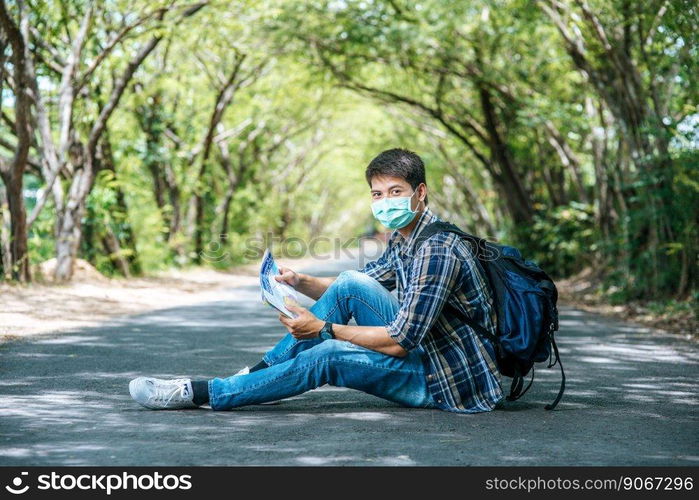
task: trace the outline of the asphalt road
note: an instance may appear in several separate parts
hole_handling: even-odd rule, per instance
[[[558,391],[559,369],[539,370],[533,387],[523,399],[486,414],[460,415],[434,410],[410,410],[360,392],[327,386],[285,401],[276,406],[254,406],[219,413],[210,410],[146,411],[130,399],[128,381],[141,374],[162,377],[190,376],[197,379],[231,375],[243,366],[253,364],[284,333],[273,311],[260,303],[258,289],[251,287],[225,291],[220,301],[188,307],[173,308],[114,320],[101,326],[0,345],[0,465],[555,465],[697,465],[699,461],[699,427],[697,423],[699,348],[685,339],[563,307],[559,343],[569,382],[565,397],[553,413],[543,409]],[[346,260],[320,263],[322,273],[331,275],[354,265]]]

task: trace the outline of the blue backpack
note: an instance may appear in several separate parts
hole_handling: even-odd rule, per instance
[[[496,350],[496,360],[500,373],[513,379],[507,400],[513,401],[525,394],[534,381],[534,363],[549,361],[547,369],[559,364],[561,372],[561,386],[554,402],[545,406],[548,411],[554,409],[563,396],[565,385],[565,375],[554,336],[558,329],[557,290],[551,278],[533,262],[523,259],[517,248],[493,243],[464,232],[451,223],[440,221],[427,225],[420,234],[416,242],[417,249],[426,239],[439,232],[450,232],[459,235],[470,247],[488,283],[493,296],[493,303],[497,319],[497,328],[495,337],[481,325],[467,317],[462,319],[480,335],[490,340]],[[524,379],[531,371],[531,382],[523,389]]]

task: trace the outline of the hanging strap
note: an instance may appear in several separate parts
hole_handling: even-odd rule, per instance
[[[557,396],[553,403],[545,406],[545,410],[553,410],[557,405],[560,401],[563,395],[565,388],[565,379],[566,381],[564,370],[560,358],[558,349],[554,338],[553,331],[550,332],[552,346],[554,350],[556,360],[552,366],[558,363],[560,367],[561,373],[561,383],[559,391]]]

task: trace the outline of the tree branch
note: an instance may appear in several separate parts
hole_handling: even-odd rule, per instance
[[[669,0],[666,0],[661,6],[650,25],[648,33],[645,37],[642,37],[642,45],[647,46],[651,44],[655,35],[655,33],[660,25],[660,21],[668,9],[669,4]]]
[[[102,50],[98,55],[91,63],[80,78],[75,91],[79,92],[87,82],[89,78],[99,66],[108,56],[119,43],[126,38],[129,33],[136,28],[142,25],[148,20],[158,16],[162,16],[166,10],[165,8],[160,8],[139,18],[133,23],[123,27],[119,32],[110,39]]]
[[[228,77],[219,91],[214,102],[214,108],[211,115],[206,133],[202,142],[201,151],[202,151],[201,164],[199,172],[199,177],[201,177],[205,169],[205,165],[209,157],[217,125],[219,124],[226,109],[234,98],[235,93],[240,86],[242,81],[238,79],[243,63],[248,55],[237,53],[234,59],[234,65]]]
[[[28,156],[27,160],[27,164],[33,168],[40,171],[41,167],[41,163],[39,159],[31,156]],[[1,137],[0,138],[0,145],[10,151],[16,151],[18,145],[15,145]]]
[[[72,120],[73,104],[76,92],[74,85],[74,79],[81,56],[87,34],[91,24],[93,12],[92,6],[88,6],[83,18],[81,25],[71,50],[69,57],[63,70],[59,93],[59,155],[62,159],[68,150],[69,144],[69,137],[72,126]]]
[[[14,90],[15,104],[15,134],[17,138],[17,145],[10,172],[14,176],[21,176],[23,172],[28,159],[32,133],[30,116],[31,101],[28,91],[28,77],[25,57],[26,41],[20,29],[10,16],[6,9],[5,0],[0,0],[0,25],[6,33],[12,48],[12,63],[14,71],[15,86]],[[23,16],[19,22],[23,23]]]
[[[135,72],[145,59],[155,48],[162,39],[162,36],[155,36],[144,45],[137,53],[128,64],[121,75],[115,83],[108,101],[101,111],[91,130],[88,141],[87,150],[89,155],[94,156],[99,139],[106,126],[107,121],[118,104],[129,82]]]
[[[51,171],[50,178],[47,180],[46,185],[40,192],[39,196],[33,209],[27,220],[27,228],[31,227],[43,209],[48,199],[49,195],[53,190],[55,182],[59,175],[59,169]]]
[[[32,52],[39,58],[51,69],[58,74],[62,74],[63,69],[66,65],[66,63],[57,51],[52,46],[45,42],[45,41],[36,27],[30,27],[31,39],[35,42],[37,46],[47,51],[51,57],[47,58],[43,57],[38,50]]]

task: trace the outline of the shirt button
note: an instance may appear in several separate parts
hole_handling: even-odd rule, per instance
[[[438,404],[439,403],[442,403],[442,400],[441,399],[437,399]]]
[[[427,379],[430,380],[434,379],[433,378],[433,375],[431,374],[429,375],[428,375]]]

